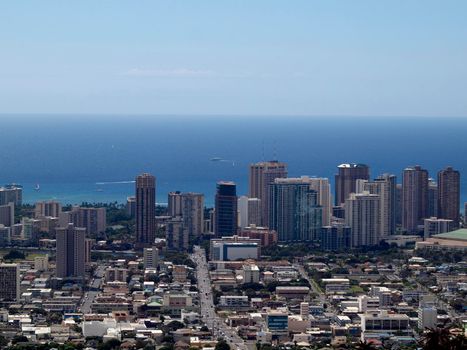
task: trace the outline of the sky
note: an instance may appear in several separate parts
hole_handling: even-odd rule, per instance
[[[176,114],[213,115],[394,116],[444,116],[467,117],[467,1],[395,0],[340,0],[248,0],[145,1],[128,0],[30,1],[0,1],[0,113]]]

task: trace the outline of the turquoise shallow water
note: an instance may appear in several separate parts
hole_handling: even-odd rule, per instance
[[[130,181],[140,172],[147,171],[157,175],[157,201],[164,204],[167,200],[167,192],[175,190],[202,192],[206,194],[206,204],[212,205],[216,180],[232,180],[237,182],[239,195],[246,193],[248,188],[248,164],[259,160],[275,158],[288,162],[290,176],[313,175],[333,178],[337,165],[344,162],[362,162],[370,165],[372,177],[384,172],[397,174],[399,182],[402,169],[410,165],[419,164],[428,169],[432,178],[440,168],[451,165],[460,170],[462,175],[467,174],[467,141],[467,119],[433,118],[349,118],[260,117],[118,116],[40,115],[18,116],[2,115],[0,119],[0,184],[14,182],[24,185],[24,198],[26,202],[54,198],[66,203],[125,201],[126,197],[133,194],[134,183],[99,184],[95,183]],[[462,179],[462,201],[467,201],[467,184],[465,175]],[[226,161],[210,161],[214,157],[220,157]],[[35,184],[40,184],[40,191],[34,191]]]

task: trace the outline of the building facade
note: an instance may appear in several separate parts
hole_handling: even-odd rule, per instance
[[[217,189],[215,199],[215,223],[214,232],[216,237],[232,236],[236,234],[238,223],[238,216],[237,209],[238,207],[236,191],[236,186],[234,182],[226,181],[217,182]]]
[[[0,266],[0,301],[19,301],[20,297],[20,270],[19,265],[15,264],[10,264],[2,263]]]
[[[364,164],[349,163],[345,163],[338,166],[338,174],[335,175],[335,205],[340,206],[344,205],[345,201],[349,197],[350,193],[356,193],[356,180],[361,179],[365,180],[369,180],[370,175],[368,166]]]
[[[57,247],[56,272],[57,277],[62,278],[84,278],[85,274],[85,235],[86,229],[84,228],[75,227],[74,224],[69,224],[65,227],[60,227],[56,229],[56,243]]]
[[[352,232],[352,246],[355,247],[378,245],[382,238],[380,220],[380,199],[379,195],[372,194],[366,191],[357,194],[351,193],[345,204],[345,224],[350,227]]]
[[[144,173],[136,177],[136,248],[150,247],[154,243],[156,226],[155,219],[156,193],[156,178],[148,173]]]
[[[286,178],[288,173],[287,168],[287,164],[279,161],[268,161],[252,164],[250,165],[249,180],[249,198],[256,198],[260,199],[261,211],[261,222],[257,224],[264,226],[269,227],[269,209],[270,205],[269,200],[269,185],[273,183],[275,179],[282,178]]]
[[[438,217],[440,218],[452,220],[455,227],[459,227],[460,216],[460,172],[448,166],[446,169],[442,170],[438,173]]]
[[[428,217],[428,212],[427,208],[428,200],[428,171],[418,166],[406,168],[403,173],[402,190],[402,227],[409,233],[418,233],[418,225],[422,224],[424,218]]]
[[[317,239],[319,231],[322,225],[322,208],[318,203],[318,192],[312,189],[308,178],[278,178],[270,186],[270,198],[269,202],[271,206],[269,211],[270,215],[270,228],[277,231],[279,241],[311,241]]]

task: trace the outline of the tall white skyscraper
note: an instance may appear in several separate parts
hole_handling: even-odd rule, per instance
[[[385,174],[372,181],[359,179],[356,185],[357,193],[367,192],[378,195],[380,200],[379,211],[380,230],[382,237],[387,237],[395,233],[396,197],[396,177],[393,175]]]
[[[329,226],[331,222],[332,208],[331,188],[329,183],[329,179],[325,178],[315,178],[311,177],[313,178],[308,178],[311,188],[317,191],[318,197],[318,203],[322,208],[322,226]]]

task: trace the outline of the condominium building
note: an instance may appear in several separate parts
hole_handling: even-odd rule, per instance
[[[331,224],[332,208],[331,190],[330,186],[329,179],[325,178],[318,178],[312,177],[307,179],[310,184],[310,187],[317,192],[317,199],[318,205],[322,207],[322,226],[328,226]]]
[[[336,224],[331,226],[323,226],[320,231],[319,242],[320,240],[320,248],[324,250],[333,250],[331,251],[340,250],[344,250],[352,248],[352,231],[350,226]]]
[[[345,224],[350,227],[352,232],[352,246],[355,247],[378,245],[382,238],[380,220],[380,196],[366,191],[360,193],[351,193],[345,204]]]
[[[136,217],[136,197],[134,196],[129,196],[128,198],[127,196],[126,207],[125,205],[126,212],[129,217],[134,218]]]
[[[158,247],[154,246],[150,248],[144,248],[143,254],[143,258],[144,268],[157,268],[157,267],[159,263],[159,252]]]
[[[188,229],[185,226],[183,219],[179,217],[177,217],[170,220],[166,223],[166,227],[167,247],[172,250],[185,251],[189,250],[190,246],[190,237]]]
[[[141,248],[150,246],[154,243],[156,226],[155,221],[156,191],[156,181],[155,177],[147,173],[144,173],[136,177],[136,247]]]
[[[438,218],[453,220],[453,225],[457,228],[459,224],[460,206],[460,172],[450,167],[448,167],[438,173]]]
[[[86,232],[90,235],[101,235],[105,233],[106,229],[106,209],[104,208],[83,207],[77,206],[73,206],[71,211],[67,211],[59,213],[59,224],[62,228],[72,222],[76,227],[81,227],[86,228]]]
[[[277,178],[270,186],[270,228],[277,231],[279,241],[311,241],[317,239],[319,231],[322,225],[322,208],[318,203],[318,192],[311,188],[309,177],[303,177],[301,178]]]
[[[20,270],[19,265],[15,264],[10,264],[2,263],[0,266],[0,301],[18,301],[20,298]]]
[[[193,192],[184,193],[177,191],[168,193],[168,215],[174,217],[181,217],[185,228],[188,232],[190,238],[196,238],[200,236],[204,233],[204,195],[200,193],[191,193]]]
[[[57,277],[64,278],[72,277],[83,278],[85,274],[85,235],[86,229],[84,228],[75,227],[74,224],[69,224],[65,227],[56,228],[56,243],[57,247],[56,270]]]
[[[9,203],[13,201],[14,205],[18,206],[22,204],[22,194],[23,190],[22,186],[21,186],[14,184],[10,184],[12,185],[7,185],[3,187],[0,187],[0,205],[4,205]]]
[[[338,166],[338,174],[335,175],[335,204],[338,206],[342,206],[351,193],[356,193],[356,180],[361,179],[365,180],[369,180],[369,167],[364,164],[346,163]]]
[[[379,209],[380,215],[380,232],[383,237],[387,237],[395,233],[396,227],[396,176],[388,174],[384,174],[372,181],[364,180],[357,180],[357,193],[367,191],[371,194],[379,195],[380,201]]]
[[[428,217],[428,212],[427,208],[428,200],[428,171],[418,166],[406,168],[403,173],[402,192],[402,227],[410,233],[418,233],[418,225],[422,224],[424,218]]]
[[[282,178],[286,178],[288,173],[287,170],[287,164],[279,161],[268,161],[252,164],[250,165],[249,174],[249,198],[257,198],[260,200],[261,210],[261,222],[257,224],[269,227],[269,221],[270,217],[269,210],[270,206],[269,185],[273,183],[275,179]]]
[[[0,205],[0,224],[9,227],[13,226],[14,224],[15,207],[13,202],[9,202],[8,204]]]
[[[34,211],[35,215],[36,218],[47,217],[54,217],[58,218],[59,217],[62,210],[62,208],[61,204],[57,201],[50,200],[52,201],[44,201],[36,202]]]

